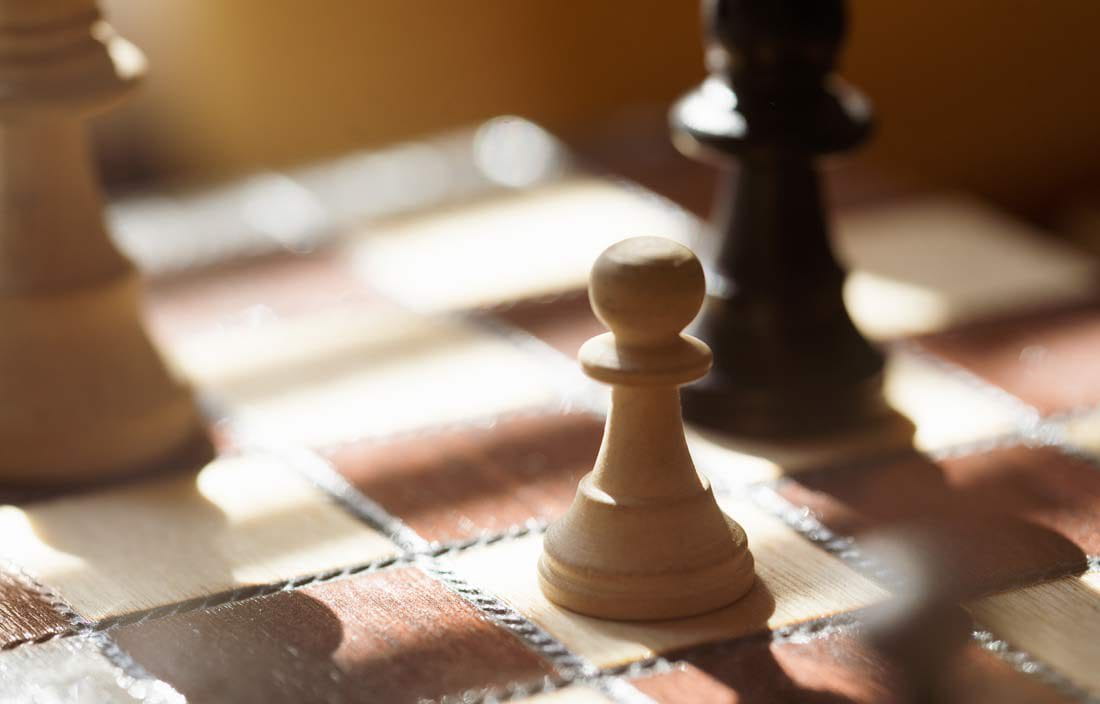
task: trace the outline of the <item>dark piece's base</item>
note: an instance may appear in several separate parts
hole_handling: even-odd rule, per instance
[[[912,435],[913,424],[889,406],[882,395],[882,376],[877,374],[857,385],[846,388],[824,387],[805,390],[804,395],[792,396],[791,389],[767,390],[736,385],[712,374],[698,382],[682,389],[683,412],[685,420],[699,427],[719,431],[729,435],[762,440],[775,440],[817,438],[830,435],[885,431],[896,432],[899,426],[908,426]]]

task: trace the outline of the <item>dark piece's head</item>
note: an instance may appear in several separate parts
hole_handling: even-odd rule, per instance
[[[735,74],[765,74],[821,76],[832,70],[847,24],[844,0],[703,0],[703,14],[706,34],[709,38],[708,65],[713,72]]]

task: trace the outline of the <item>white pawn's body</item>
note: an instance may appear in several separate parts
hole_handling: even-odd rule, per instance
[[[573,611],[609,619],[637,620],[682,617],[717,609],[742,597],[754,583],[753,561],[743,530],[721,512],[706,479],[696,471],[685,442],[678,387],[707,373],[712,356],[705,344],[680,332],[698,312],[704,293],[703,271],[689,249],[666,239],[643,237],[623,241],[607,249],[593,268],[589,292],[595,314],[613,331],[589,340],[578,353],[586,374],[612,385],[610,409],[602,445],[593,471],[582,478],[575,501],[567,513],[548,530],[539,567],[540,586],[550,600]]]

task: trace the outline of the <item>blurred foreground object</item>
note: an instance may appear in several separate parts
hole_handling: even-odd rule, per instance
[[[877,537],[867,541],[864,553],[891,574],[895,597],[872,611],[868,626],[868,641],[895,667],[900,680],[901,701],[907,704],[944,704],[955,701],[952,697],[952,667],[969,641],[971,626],[970,616],[957,604],[961,598],[956,582],[942,555],[943,548],[928,536],[912,532]]]

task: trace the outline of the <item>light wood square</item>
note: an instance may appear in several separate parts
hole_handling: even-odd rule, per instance
[[[582,177],[527,191],[518,192],[399,221],[383,229],[369,231],[348,249],[362,278],[403,304],[425,312],[472,308],[584,288],[591,264],[604,248],[620,240],[642,234],[653,234],[685,241],[698,226],[692,217],[650,194],[601,179]]]
[[[884,392],[889,403],[916,425],[915,445],[919,450],[932,451],[981,440],[995,438],[1015,430],[1023,420],[1021,408],[995,395],[988,389],[975,385],[927,360],[903,352],[892,354],[888,360],[884,385]]]
[[[228,404],[233,428],[237,434],[256,440],[274,439],[317,447],[503,414],[511,410],[552,404],[562,400],[565,385],[552,366],[502,336],[459,319],[422,317],[403,311],[348,307],[193,337],[176,350],[178,364],[197,386]]]
[[[583,289],[593,260],[610,244],[638,234],[659,235],[692,244],[700,237],[701,222],[660,198],[601,179],[580,176],[548,186],[410,218],[366,231],[348,247],[359,275],[404,304],[425,311],[464,309]],[[941,194],[884,206],[840,213],[836,226],[836,248],[852,272],[844,296],[856,325],[873,339],[888,339],[937,331],[966,320],[1020,308],[1075,299],[1096,290],[1094,262],[1028,225],[1007,216],[976,199]]]
[[[1093,694],[1100,695],[1100,645],[1100,571],[1079,576],[1070,577],[997,594],[970,603],[968,607],[978,621],[996,636],[1013,646],[1033,655]]]
[[[0,552],[58,592],[83,616],[92,620],[148,609],[253,584],[267,584],[343,566],[366,562],[397,553],[396,545],[355,518],[303,478],[273,457],[257,455],[221,458],[208,465],[198,473],[159,479],[25,506],[0,507]]]
[[[1078,299],[1096,290],[1096,265],[1093,259],[973,198],[943,194],[849,213],[838,219],[836,245],[840,255],[854,273],[846,284],[845,299],[855,324],[869,337],[880,339],[935,332],[964,321],[1027,307]]]
[[[690,618],[655,622],[618,622],[597,619],[569,612],[547,601],[537,583],[536,564],[542,548],[541,535],[464,552],[448,560],[470,581],[503,599],[566,645],[573,652],[589,659],[601,667],[612,667],[691,645],[742,636],[868,606],[887,597],[886,592],[791,530],[786,525],[746,502],[724,503],[723,508],[745,528],[756,563],[758,583],[748,595],[738,602],[718,611]]]

